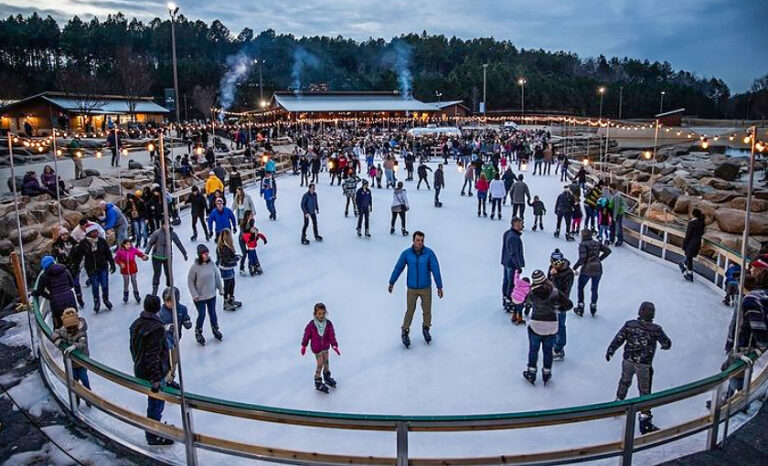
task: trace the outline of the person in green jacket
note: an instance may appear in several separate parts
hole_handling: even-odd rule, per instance
[[[621,246],[623,242],[623,217],[627,210],[627,203],[619,190],[613,189],[612,205],[613,213],[613,223],[611,224],[610,239],[611,244],[615,244],[617,246]]]

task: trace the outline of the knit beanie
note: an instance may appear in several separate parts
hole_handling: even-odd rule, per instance
[[[161,304],[158,296],[147,294],[144,299],[144,312],[156,313],[160,311]]]
[[[75,308],[70,307],[63,311],[61,319],[63,327],[67,328],[78,327],[80,322],[78,312]]]
[[[86,229],[86,235],[90,235],[91,233],[96,232],[98,233],[98,227],[95,223],[91,223]]]
[[[51,256],[49,255],[45,255],[41,260],[41,267],[44,271],[46,269],[55,263],[55,259]]]
[[[69,230],[66,228],[62,226],[61,225],[58,231],[59,235],[69,234]]]
[[[555,249],[555,250],[551,255],[550,259],[552,263],[562,262],[566,259],[565,258],[563,254],[559,249]]]
[[[640,306],[638,313],[639,319],[645,321],[650,321],[649,322],[653,320],[655,316],[655,307],[653,303],[649,302],[643,302]]]
[[[533,286],[537,286],[543,284],[546,280],[546,276],[543,271],[539,270],[535,270],[532,274],[531,277]]]
[[[198,257],[202,256],[203,253],[208,253],[209,251],[208,247],[207,246],[203,244],[199,244],[197,247],[197,255]]]

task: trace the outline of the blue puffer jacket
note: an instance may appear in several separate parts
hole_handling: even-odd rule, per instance
[[[216,208],[209,214],[207,222],[209,230],[212,229],[213,223],[216,223],[215,230],[217,234],[226,229],[230,229],[235,233],[237,229],[237,221],[231,209],[225,206],[220,212],[218,208]]]
[[[127,221],[123,213],[112,203],[107,203],[105,210],[105,219],[103,225],[104,230],[116,229],[122,227],[127,226]]]
[[[438,289],[442,289],[443,285],[440,272],[439,264],[436,256],[432,250],[426,247],[422,249],[421,253],[417,253],[412,246],[402,252],[394,268],[389,281],[390,285],[394,285],[403,271],[406,265],[408,266],[407,277],[407,288],[419,289],[431,287],[431,276],[433,276]]]

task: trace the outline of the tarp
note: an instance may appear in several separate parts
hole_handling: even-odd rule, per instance
[[[435,112],[441,110],[437,105],[425,103],[415,99],[407,99],[397,95],[313,95],[309,94],[287,95],[274,94],[276,104],[289,112],[300,113],[343,112]]]
[[[413,128],[408,130],[408,135],[415,137],[419,137],[429,135],[439,135],[460,136],[461,132],[458,128],[454,127],[436,127],[432,128]]]

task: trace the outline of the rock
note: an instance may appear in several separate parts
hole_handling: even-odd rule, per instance
[[[28,226],[21,229],[21,238],[25,245],[32,242],[39,236],[39,233],[36,226]],[[10,235],[10,239],[14,244],[18,245],[18,235]]]
[[[657,202],[653,202],[648,213],[648,218],[655,221],[663,223],[672,223],[676,218],[674,214],[668,210],[666,205]]]
[[[666,206],[673,207],[678,197],[684,194],[682,190],[676,187],[665,186],[663,185],[661,186],[654,186],[653,191],[654,198]]]
[[[691,177],[697,179],[702,179],[700,178],[711,176],[711,172],[707,170],[701,169],[695,169],[691,171]]]
[[[691,200],[687,195],[680,195],[677,199],[673,208],[673,211],[678,214],[685,214],[689,213]]]
[[[66,197],[61,199],[61,204],[63,208],[69,210],[74,210],[78,208],[79,203],[75,198],[70,196],[71,197]]]
[[[9,256],[11,253],[15,248],[13,242],[7,239],[0,239],[0,255],[5,256]]]
[[[87,168],[83,170],[85,176],[88,177],[99,177],[101,173],[94,169],[89,169]]]
[[[767,200],[768,200],[768,190],[758,190],[760,189],[753,191],[753,197],[758,199]]]
[[[651,176],[649,173],[641,172],[634,172],[636,173],[636,177],[635,179],[639,182],[646,182],[650,180]]]
[[[16,182],[16,186],[17,192],[20,192],[23,184],[23,180],[24,176],[22,175],[17,175],[15,176]],[[9,176],[7,180],[7,184],[9,191],[13,192],[13,180],[14,179]]]
[[[663,176],[669,175],[677,171],[677,169],[674,165],[665,164],[661,170],[660,169],[660,174]]]
[[[754,198],[752,199],[751,212],[763,212],[768,211],[768,200]],[[746,211],[746,197],[737,197],[731,200],[731,207],[739,210]]]
[[[728,160],[721,163],[715,168],[714,173],[715,177],[717,177],[727,181],[735,181],[740,176],[741,165],[732,161]]]
[[[719,178],[711,178],[704,183],[706,184],[720,190],[730,190],[734,189],[734,184],[728,181],[723,180]]]
[[[736,192],[728,191],[718,190],[702,194],[703,199],[716,203],[721,203],[728,202],[738,196]]]
[[[76,200],[78,204],[82,204],[88,201],[90,197],[90,195],[87,189],[80,187],[75,187],[69,190],[70,196],[71,197]]]
[[[719,208],[716,213],[716,218],[718,226],[721,230],[730,233],[742,233],[744,229],[746,211],[729,208]],[[768,234],[768,215],[758,214],[752,214],[750,217],[750,234]]]
[[[93,178],[87,177],[85,178],[70,180],[69,182],[71,186],[81,188],[86,188],[90,186],[93,180]]]
[[[690,198],[690,211],[694,208],[698,208],[704,214],[705,218],[705,224],[709,225],[715,222],[716,218],[716,213],[718,209],[717,205],[705,200]]]
[[[693,185],[689,186],[688,190],[687,190],[689,194],[693,194],[695,195],[702,196],[708,193],[714,192],[716,190],[710,186],[701,185],[697,185]]]
[[[106,195],[106,190],[102,187],[89,187],[88,190],[89,195],[93,198],[98,199],[103,199]]]
[[[644,172],[650,173],[652,168],[652,164],[642,161],[640,161],[635,163],[635,167],[634,168],[639,171]]]
[[[83,216],[81,213],[72,211],[64,214],[62,218],[66,228],[71,231],[75,226],[77,226],[79,221]]]

